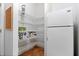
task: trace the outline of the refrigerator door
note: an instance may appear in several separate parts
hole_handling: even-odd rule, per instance
[[[60,26],[65,25],[63,26],[68,25],[73,25],[73,19],[72,8],[67,8],[60,10],[49,13],[47,15],[48,26]]]
[[[47,55],[50,56],[73,56],[73,48],[74,50],[73,45],[73,27],[59,27],[57,28],[48,28],[48,34],[47,47]]]

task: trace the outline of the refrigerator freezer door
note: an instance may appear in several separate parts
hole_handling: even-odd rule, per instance
[[[47,55],[50,56],[73,56],[73,27],[62,27],[58,28],[48,28],[48,35],[47,48]]]
[[[63,26],[68,25],[73,25],[73,19],[72,8],[67,8],[65,9],[59,10],[54,12],[48,13],[47,16],[48,26],[60,26],[65,25]]]

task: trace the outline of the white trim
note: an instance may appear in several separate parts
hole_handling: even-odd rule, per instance
[[[47,56],[47,21],[46,14],[47,16],[46,10],[47,6],[48,5],[44,4],[45,9],[44,10],[44,56]]]
[[[13,5],[13,56],[18,56],[18,17],[19,19],[18,14],[18,4],[16,3],[14,4]]]

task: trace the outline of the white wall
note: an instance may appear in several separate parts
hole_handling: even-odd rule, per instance
[[[37,18],[33,20],[32,20],[36,27],[37,31],[36,30],[37,33],[38,41],[44,42],[44,4],[34,4],[34,10],[33,8],[34,11],[33,16]]]
[[[0,30],[2,30],[1,25],[1,4],[0,7]],[[1,37],[2,33],[1,31],[0,33],[0,40],[1,38],[2,40],[2,35]],[[0,41],[0,50],[1,48],[1,40]],[[1,53],[1,49],[0,52]],[[2,54],[0,54],[0,55],[1,55]]]
[[[44,21],[44,17],[42,18],[37,19],[40,21],[35,22],[40,24],[37,25],[37,29],[38,31],[37,30],[38,41],[40,41],[44,43],[44,30],[45,32],[44,28],[44,24],[45,26]]]
[[[0,23],[1,21],[0,27],[2,31],[0,34],[0,55],[2,55],[3,57],[4,53],[4,4],[1,4],[0,11]]]
[[[44,11],[43,13],[44,9],[44,4],[42,3],[27,3],[26,6],[26,13],[29,15],[36,17],[43,17],[44,15]]]
[[[27,30],[36,30],[38,38],[39,41],[43,41],[44,43],[44,4],[42,3],[27,3],[26,6],[26,14],[25,21],[26,23],[30,23],[31,24],[26,24]]]

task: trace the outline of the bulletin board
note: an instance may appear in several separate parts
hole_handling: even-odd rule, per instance
[[[6,22],[5,27],[6,25],[6,29],[8,29],[12,30],[13,26],[13,12],[12,7],[9,7],[5,12]]]

